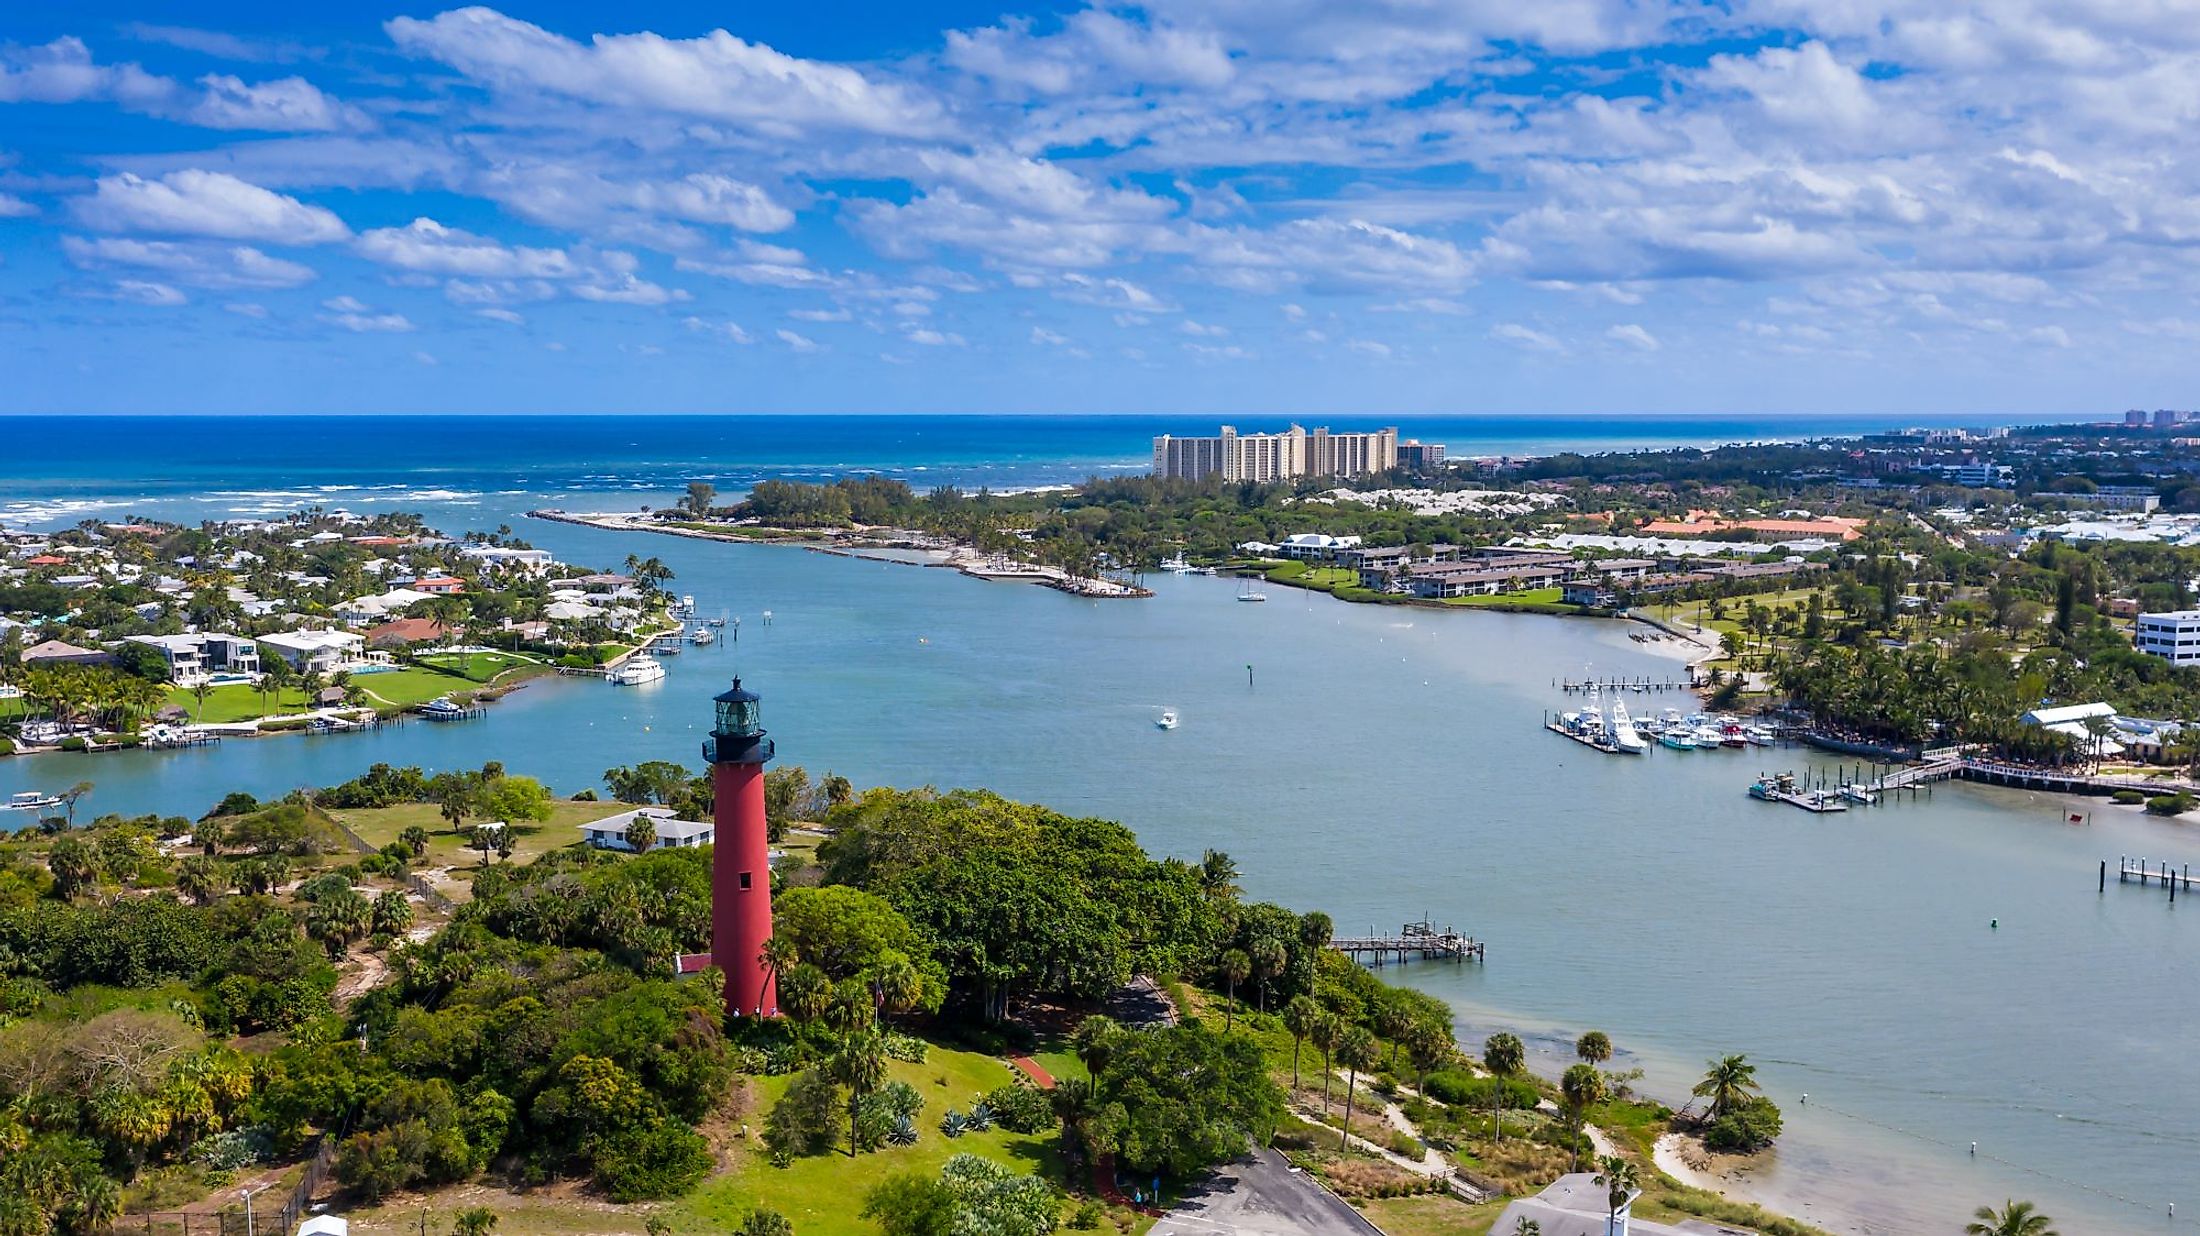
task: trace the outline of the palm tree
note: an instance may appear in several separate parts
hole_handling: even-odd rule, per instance
[[[872,968],[869,979],[873,998],[881,1025],[885,1024],[890,1015],[906,1012],[915,1007],[923,995],[924,988],[922,974],[906,957],[896,953],[889,953]]]
[[[1072,1035],[1073,1051],[1091,1076],[1099,1078],[1113,1056],[1119,1036],[1124,1032],[1121,1025],[1112,1018],[1097,1014],[1084,1018]]]
[[[1518,1037],[1510,1033],[1499,1033],[1488,1038],[1485,1043],[1483,1058],[1485,1066],[1492,1076],[1491,1097],[1495,1133],[1498,1140],[1503,1138],[1502,1114],[1506,1080],[1520,1072],[1525,1062],[1524,1046]]]
[[[477,1206],[462,1210],[455,1216],[452,1236],[492,1236],[498,1224],[498,1214],[488,1206]]]
[[[1964,1228],[1966,1236],[2058,1236],[2049,1217],[2037,1212],[2033,1202],[2009,1200],[2000,1211],[1983,1205],[1975,1211],[1975,1220]]]
[[[1340,1151],[1348,1147],[1357,1075],[1361,1069],[1371,1067],[1377,1059],[1377,1044],[1373,1035],[1364,1028],[1355,1026],[1346,1032],[1336,1048],[1337,1059],[1348,1066],[1347,1104],[1340,1142]]]
[[[880,1036],[875,1031],[863,1030],[847,1036],[828,1066],[830,1076],[849,1089],[848,1110],[850,1125],[849,1157],[853,1158],[857,1155],[858,1120],[862,1098],[881,1084],[885,1079],[887,1059]]]
[[[381,934],[395,936],[409,929],[414,921],[414,912],[408,899],[402,892],[393,889],[380,893],[372,903],[372,931]]]
[[[1594,1181],[1606,1188],[1608,1205],[1608,1230],[1617,1230],[1617,1215],[1621,1208],[1627,1205],[1639,1187],[1639,1175],[1633,1163],[1617,1155],[1610,1155],[1599,1159],[1599,1172]]]
[[[1265,938],[1255,942],[1251,951],[1252,975],[1255,981],[1260,1011],[1265,1012],[1265,997],[1269,980],[1282,974],[1288,964],[1288,951],[1282,943],[1272,938]]]
[[[268,714],[268,693],[273,692],[276,707],[280,707],[280,697],[282,692],[291,682],[295,676],[291,665],[280,656],[270,656],[263,664],[259,686],[262,698],[262,716]]]
[[[1226,853],[1210,849],[1203,852],[1199,865],[1200,881],[1203,889],[1211,899],[1226,900],[1237,895],[1239,889],[1237,884],[1238,870],[1234,861]]]
[[[401,831],[398,839],[410,849],[416,858],[423,856],[430,842],[430,834],[425,828],[418,825],[410,825]]]
[[[777,977],[791,971],[800,961],[793,940],[775,934],[767,939],[761,947],[758,960],[764,971],[760,985],[757,1005],[760,1015],[763,1009],[765,994]]]
[[[784,1010],[798,1022],[808,1024],[819,1019],[830,1005],[832,996],[831,983],[825,972],[815,965],[801,963],[784,972],[779,985],[779,994]]]
[[[1294,1096],[1299,1086],[1299,1068],[1301,1048],[1322,1012],[1321,1006],[1308,995],[1294,996],[1283,1011],[1282,1019],[1286,1029],[1292,1034],[1294,1042],[1291,1092]]]
[[[1576,1057],[1593,1066],[1600,1066],[1609,1061],[1613,1053],[1613,1047],[1609,1036],[1601,1031],[1592,1030],[1582,1035],[1575,1044]]]
[[[1424,1019],[1415,1023],[1407,1033],[1407,1044],[1410,1059],[1416,1070],[1416,1091],[1425,1091],[1425,1082],[1427,1074],[1445,1061],[1452,1052],[1454,1045],[1449,1031],[1438,1021]]]
[[[1234,1025],[1235,991],[1237,984],[1244,981],[1252,973],[1253,965],[1252,960],[1244,950],[1232,949],[1225,952],[1219,960],[1218,967],[1226,983],[1226,1034]]]
[[[1330,1101],[1330,1084],[1333,1073],[1332,1057],[1345,1035],[1346,1024],[1338,1014],[1325,1011],[1317,1017],[1308,1037],[1323,1054],[1323,1091],[1324,1113],[1328,1113]]]
[[[195,855],[182,860],[178,867],[176,879],[176,888],[198,905],[211,904],[220,894],[225,884],[218,866],[213,859],[202,855]]]
[[[1569,1123],[1572,1127],[1575,1163],[1578,1171],[1579,1155],[1579,1142],[1585,1127],[1587,1110],[1604,1099],[1605,1087],[1603,1076],[1590,1064],[1583,1063],[1570,1066],[1561,1077],[1560,1089]]]
[[[1693,1096],[1710,1099],[1708,1120],[1715,1121],[1754,1097],[1761,1089],[1754,1076],[1754,1066],[1748,1063],[1745,1055],[1733,1054],[1708,1063],[1708,1073],[1692,1090]]]
[[[203,713],[205,702],[214,689],[212,683],[204,677],[200,677],[189,689],[197,705],[195,720],[203,723]]]

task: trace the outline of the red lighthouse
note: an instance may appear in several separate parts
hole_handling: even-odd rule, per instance
[[[712,888],[712,961],[724,973],[726,1010],[731,1015],[777,1016],[775,981],[760,956],[773,931],[763,768],[775,751],[760,722],[759,695],[743,689],[737,677],[729,690],[715,697],[715,727],[703,744],[703,757],[712,767],[714,806],[714,842]]]

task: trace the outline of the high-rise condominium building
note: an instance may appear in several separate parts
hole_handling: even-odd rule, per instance
[[[1398,432],[1394,427],[1370,432],[1333,433],[1324,427],[1309,431],[1296,424],[1276,434],[1240,434],[1233,426],[1223,425],[1217,437],[1158,436],[1154,440],[1154,475],[1195,480],[1217,474],[1227,480],[1272,481],[1302,476],[1357,476],[1381,473],[1397,467],[1399,460]]]

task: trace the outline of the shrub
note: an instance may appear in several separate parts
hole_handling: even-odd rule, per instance
[[[593,1176],[613,1201],[622,1203],[675,1197],[695,1187],[714,1164],[706,1140],[674,1119],[660,1119],[648,1124],[623,1129],[598,1142],[593,1153]]]
[[[1010,1131],[1025,1134],[1034,1134],[1053,1128],[1057,1121],[1049,1095],[1033,1086],[1012,1084],[997,1088],[983,1097],[983,1106],[990,1110],[996,1123]]]
[[[968,1130],[969,1124],[967,1117],[957,1110],[950,1109],[943,1114],[939,1124],[940,1132],[949,1139],[959,1138]]]
[[[1428,1075],[1424,1088],[1427,1094],[1446,1103],[1485,1110],[1491,1105],[1491,1088],[1500,1084],[1499,1079],[1473,1076],[1461,1070],[1442,1070]],[[1523,1110],[1535,1108],[1541,1096],[1532,1083],[1517,1077],[1503,1080],[1502,1106],[1509,1109]]]
[[[1753,1153],[1771,1146],[1781,1132],[1782,1122],[1779,1109],[1771,1100],[1760,1097],[1739,1105],[1706,1128],[1703,1138],[1706,1148],[1723,1153]]]
[[[1104,1208],[1096,1201],[1087,1199],[1080,1202],[1073,1210],[1068,1223],[1071,1229],[1083,1231],[1096,1230],[1100,1225],[1105,1213]]]
[[[2145,811],[2150,814],[2165,816],[2175,816],[2191,811],[2200,804],[2200,800],[2186,791],[2173,794],[2150,797],[2145,804]]]
[[[973,1131],[982,1132],[990,1130],[996,1122],[997,1114],[990,1105],[982,1099],[973,1104],[967,1116],[968,1127]]]
[[[921,1064],[926,1060],[928,1047],[924,1040],[913,1035],[890,1031],[882,1034],[882,1048],[889,1059],[909,1063]]]
[[[13,740],[5,736],[0,736],[0,756],[11,755],[15,753],[16,748]]]
[[[255,1126],[247,1126],[203,1137],[192,1145],[189,1156],[194,1161],[212,1170],[231,1171],[264,1161],[274,1153],[272,1143],[264,1131]]]
[[[783,1166],[796,1157],[820,1153],[832,1148],[839,1124],[841,1111],[837,1086],[816,1071],[800,1074],[767,1116],[763,1138],[774,1162]]]
[[[88,749],[89,744],[84,737],[72,735],[63,739],[59,746],[62,751],[82,752]]]
[[[2110,796],[2112,802],[2122,805],[2137,805],[2145,801],[2147,796],[2140,791],[2131,789],[2121,789],[2116,791]]]

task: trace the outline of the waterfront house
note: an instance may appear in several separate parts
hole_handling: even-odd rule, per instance
[[[428,618],[400,618],[368,629],[364,634],[367,647],[386,649],[418,644],[436,644],[447,640],[451,633],[443,624]]]
[[[331,673],[364,661],[364,639],[360,634],[344,631],[300,630],[263,636],[258,641],[263,653],[273,653],[302,673]]]
[[[1333,536],[1317,533],[1301,533],[1287,537],[1275,550],[1281,557],[1302,561],[1335,561],[1341,552],[1360,548],[1362,538],[1355,536]]]
[[[132,636],[127,641],[159,649],[167,659],[170,681],[180,686],[191,686],[209,679],[215,673],[257,675],[261,668],[256,642],[251,639],[228,633],[203,632],[174,635]]]
[[[631,852],[633,848],[626,839],[627,828],[638,819],[647,819],[652,823],[656,838],[654,846],[687,848],[713,844],[715,826],[710,822],[682,820],[668,807],[644,807],[579,825],[585,844],[595,848]]]
[[[500,546],[470,545],[460,550],[461,556],[478,563],[485,569],[533,575],[545,574],[556,564],[550,551],[541,549],[524,549]]]
[[[464,581],[456,577],[439,575],[416,579],[408,585],[411,590],[432,595],[454,595],[464,592]]]
[[[1436,599],[1524,592],[1561,585],[1569,573],[1568,568],[1558,564],[1507,566],[1492,568],[1482,564],[1463,561],[1456,563],[1426,564],[1407,568],[1404,577],[1406,588],[1416,596]]]
[[[2111,736],[2117,733],[2115,706],[2104,702],[2038,708],[2027,712],[2019,719],[2024,723],[2071,738],[2081,753],[2098,758],[2112,757],[2124,753],[2125,745]]]
[[[114,659],[111,653],[100,649],[87,649],[58,640],[48,640],[24,649],[20,656],[20,663],[26,667],[72,664],[90,665],[111,664]]]
[[[414,604],[430,599],[430,594],[409,588],[396,587],[378,596],[362,596],[335,606],[336,617],[347,625],[361,626],[380,622],[407,609]]]

